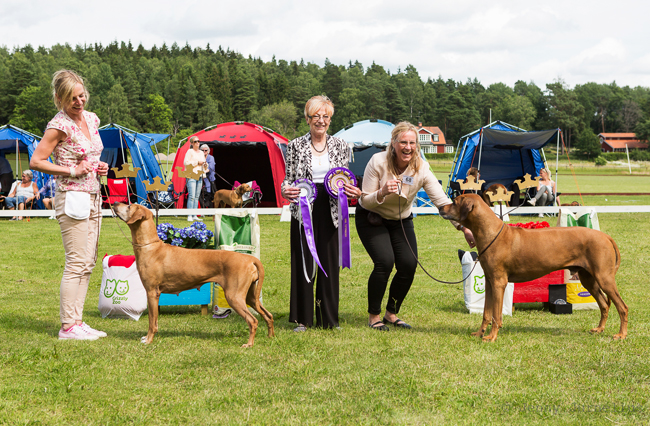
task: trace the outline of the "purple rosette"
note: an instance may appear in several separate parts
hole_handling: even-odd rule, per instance
[[[324,179],[324,184],[329,195],[333,198],[338,198],[339,189],[343,189],[346,183],[355,186],[358,184],[355,176],[348,168],[342,167],[337,167],[329,170]]]
[[[308,179],[303,178],[293,182],[292,186],[300,189],[300,194],[298,200],[299,208],[302,220],[302,227],[303,227],[308,248],[315,262],[327,277],[327,274],[321,264],[318,255],[316,248],[311,213],[311,205],[317,197],[317,190],[315,184]],[[311,282],[311,279],[308,274],[306,268],[306,264],[304,252],[304,248],[301,247],[303,261],[303,271],[308,281]],[[301,240],[301,245],[302,247],[302,238]]]
[[[313,203],[316,198],[317,194],[317,189],[315,184],[311,180],[304,178],[300,178],[302,179],[298,179],[292,183],[292,186],[300,189],[300,194],[298,198],[299,199],[303,197],[307,199],[309,203]],[[299,202],[297,200],[293,202]]]
[[[351,268],[351,249],[349,223],[348,201],[344,189],[345,183],[355,186],[357,185],[357,180],[353,173],[348,169],[344,167],[338,167],[330,170],[326,175],[324,179],[325,186],[328,193],[332,198],[337,198],[339,207],[338,224],[339,248],[339,265],[343,268]]]

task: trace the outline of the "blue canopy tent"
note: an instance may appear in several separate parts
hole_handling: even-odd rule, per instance
[[[0,154],[4,155],[8,153],[16,153],[16,163],[14,173],[17,178],[19,171],[18,158],[20,153],[29,153],[30,157],[32,151],[29,151],[31,145],[40,141],[40,137],[9,124],[0,127]]]
[[[144,180],[153,183],[153,177],[159,176],[164,181],[164,176],[151,148],[152,145],[169,138],[169,134],[161,134],[139,133],[116,124],[113,123],[100,127],[99,132],[104,146],[100,160],[109,164],[109,178],[114,177],[114,173],[110,169],[114,167],[121,168],[122,164],[127,162],[126,155],[126,149],[130,150],[133,168],[139,167],[140,169],[135,180],[136,194],[137,192],[139,202],[147,200],[147,190],[143,183]]]
[[[540,131],[527,131],[500,121],[496,121],[460,138],[458,145],[447,188],[447,195],[453,198],[456,194],[452,186],[458,179],[465,179],[469,168],[474,167],[478,168],[486,186],[496,183],[504,184],[508,189],[512,189],[513,182],[528,173],[534,179],[538,174],[540,168],[545,167],[545,160],[542,148],[549,143],[554,141],[559,144],[560,129],[556,129]]]
[[[373,155],[384,150],[390,142],[392,129],[396,126],[391,123],[383,120],[372,119],[360,121],[346,127],[335,134],[334,136],[341,138],[347,142],[352,148],[352,157],[348,167],[357,177],[362,177],[368,162]]]
[[[32,145],[35,146],[40,141],[40,137],[12,125],[5,125],[0,127],[0,155],[4,156],[13,153],[15,154],[15,164],[13,170],[14,178],[18,179],[22,170],[20,170],[19,158],[21,153],[26,154],[28,159],[33,151]],[[42,181],[42,177],[40,173],[34,172],[34,179],[40,187]],[[2,192],[8,192],[11,188],[2,188]]]

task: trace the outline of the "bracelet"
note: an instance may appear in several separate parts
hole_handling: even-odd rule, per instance
[[[71,178],[75,178],[76,177],[75,168],[73,167],[69,167],[70,176]]]

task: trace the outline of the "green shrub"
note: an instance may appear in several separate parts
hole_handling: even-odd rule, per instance
[[[607,160],[601,156],[600,156],[595,159],[595,165],[598,166],[603,166],[607,164]]]

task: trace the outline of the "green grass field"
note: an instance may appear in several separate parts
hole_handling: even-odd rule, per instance
[[[506,317],[497,343],[484,344],[469,334],[479,327],[481,316],[466,313],[461,285],[439,285],[420,271],[399,315],[415,328],[381,333],[367,328],[366,282],[372,265],[353,229],[353,269],[341,272],[340,330],[312,330],[297,334],[289,322],[289,223],[280,223],[277,216],[261,216],[262,258],[266,270],[262,301],[275,317],[276,338],[267,339],[265,322],[260,324],[253,349],[241,349],[249,334],[244,321],[234,314],[223,321],[200,315],[200,307],[162,307],[159,333],[152,344],[144,347],[139,340],[147,331],[146,315],[139,322],[101,318],[97,308],[102,269],[95,268],[86,302],[86,322],[110,335],[94,343],[57,340],[59,283],[65,260],[57,221],[37,218],[21,222],[0,221],[3,248],[0,269],[0,424],[39,425],[262,424],[266,425],[329,424],[380,425],[490,424],[647,424],[650,420],[648,396],[650,392],[650,309],[645,295],[650,274],[650,216],[646,214],[600,214],[601,229],[614,237],[620,247],[622,262],[617,278],[619,290],[630,310],[629,337],[624,342],[611,339],[620,322],[614,308],[604,335],[590,335],[587,331],[599,322],[596,310],[558,316],[543,310],[541,304],[516,305],[513,317]],[[421,259],[430,273],[443,280],[461,280],[457,249],[467,249],[462,235],[437,216],[418,216],[415,220]],[[104,218],[99,254],[132,254],[132,249],[113,218]],[[188,225],[182,218],[170,218],[177,227]],[[540,252],[554,248],[540,247]]]

